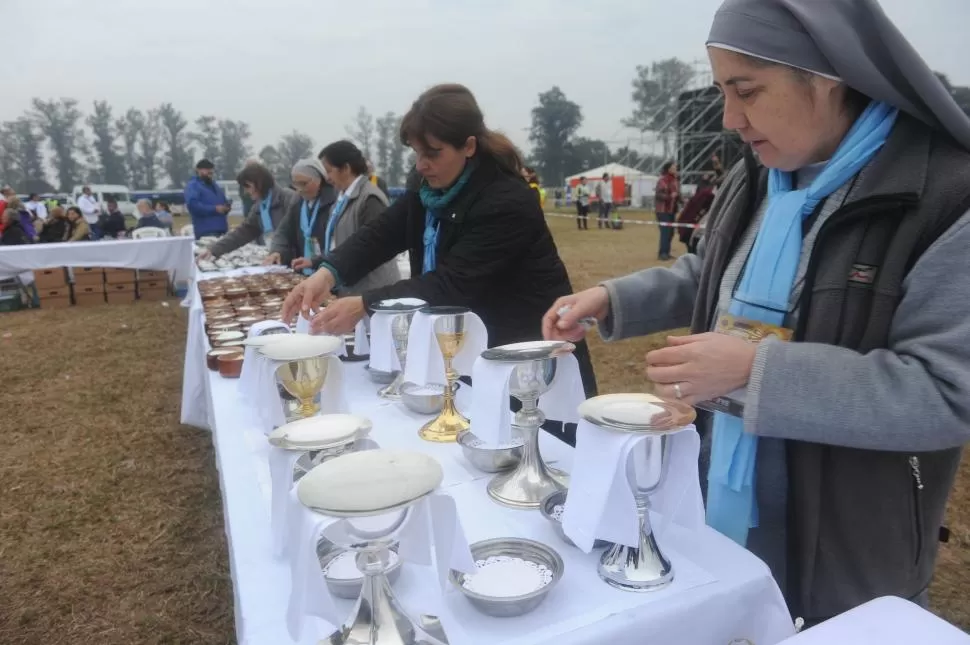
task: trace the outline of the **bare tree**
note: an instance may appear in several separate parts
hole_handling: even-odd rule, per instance
[[[258,154],[258,158],[261,164],[268,168],[277,180],[283,179],[283,173],[280,154],[276,148],[270,144],[262,148]]]
[[[365,158],[369,159],[371,154],[373,137],[374,137],[374,121],[372,116],[362,105],[359,109],[354,123],[346,127],[346,132],[359,147]]]
[[[251,149],[247,143],[251,135],[249,127],[245,122],[223,119],[218,122],[221,145],[220,157],[216,169],[218,176],[223,179],[234,179],[243,166],[246,160],[251,154]]]
[[[145,187],[152,190],[158,187],[157,173],[162,165],[159,155],[162,141],[162,121],[160,109],[153,109],[148,111],[139,137],[140,149],[139,162]]]
[[[87,152],[87,147],[84,134],[81,128],[82,114],[77,107],[77,101],[69,98],[47,101],[35,98],[33,102],[33,116],[37,124],[48,140],[61,191],[70,191],[74,185],[83,175],[83,168],[78,158]]]
[[[193,167],[191,141],[187,130],[188,124],[183,114],[170,103],[163,103],[158,110],[162,129],[162,138],[164,142],[165,152],[163,156],[163,165],[172,187],[182,187],[189,178]]]
[[[144,116],[142,112],[134,108],[130,108],[125,114],[117,120],[116,127],[122,141],[124,160],[127,171],[129,187],[139,187],[144,185],[142,169],[138,159],[137,142],[144,125]]]
[[[22,190],[29,181],[46,181],[41,152],[43,138],[30,118],[23,116],[14,121],[4,123],[0,129],[0,170],[4,182]]]
[[[405,155],[408,149],[401,140],[399,134],[401,118],[396,118],[394,128],[394,135],[391,140],[391,148],[387,171],[385,179],[388,185],[397,187],[402,186],[405,182],[408,171],[413,164],[409,163],[405,167]]]
[[[375,165],[380,175],[389,181],[390,168],[391,162],[391,156],[394,146],[394,139],[397,132],[397,125],[398,121],[396,115],[392,112],[387,112],[384,116],[377,119],[376,124],[376,154]]]
[[[293,166],[300,160],[314,156],[313,148],[314,144],[313,139],[308,135],[295,130],[289,134],[283,136],[276,147],[279,156],[280,172],[279,176],[283,179],[288,177]]]
[[[201,155],[213,163],[216,167],[217,173],[221,164],[222,142],[222,134],[220,130],[220,122],[215,116],[203,115],[195,120],[196,131],[189,135],[191,140],[198,145],[201,151]]]
[[[118,151],[116,141],[118,137],[118,132],[113,121],[112,109],[108,101],[94,101],[94,112],[88,116],[86,121],[94,136],[93,152],[91,158],[89,178],[99,183],[122,184],[126,182],[124,159]]]

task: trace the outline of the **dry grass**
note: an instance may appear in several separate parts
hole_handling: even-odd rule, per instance
[[[2,426],[6,445],[0,456],[0,641],[5,645],[223,644],[233,642],[232,599],[218,485],[209,435],[178,424],[185,325],[184,311],[173,300],[168,308],[156,303],[58,311],[32,311],[0,315],[0,382],[4,383]],[[577,231],[571,219],[549,218],[576,289],[654,263],[657,245],[656,228],[635,225],[623,231]],[[965,467],[951,501],[949,524],[955,536],[943,549],[932,599],[936,610],[949,620],[970,630],[970,608],[962,592],[970,581],[970,471]],[[594,339],[591,349],[603,392],[634,391],[650,387],[642,373],[643,353],[664,342],[661,336],[606,345]]]

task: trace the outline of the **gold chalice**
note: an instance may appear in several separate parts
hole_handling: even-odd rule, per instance
[[[314,416],[320,412],[319,396],[322,389],[325,384],[331,358],[328,354],[319,356],[289,361],[279,366],[276,371],[277,380],[286,393],[298,401],[296,405],[282,397],[284,406],[285,416],[288,422],[302,418],[308,418]]]
[[[434,320],[433,331],[444,360],[446,382],[442,410],[436,418],[423,426],[419,432],[419,436],[426,441],[442,443],[456,442],[459,433],[469,429],[471,423],[457,409],[455,403],[455,392],[457,381],[460,376],[453,366],[453,361],[464,345],[466,336],[466,315],[471,311],[461,307],[427,307],[421,311],[432,316],[438,316]]]

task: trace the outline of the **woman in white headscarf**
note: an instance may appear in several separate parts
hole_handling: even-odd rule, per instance
[[[300,199],[296,206],[280,225],[274,244],[274,252],[271,256],[270,261],[288,266],[294,265],[302,267],[303,261],[320,255],[324,242],[329,212],[336,200],[336,192],[333,187],[327,180],[326,172],[321,162],[314,158],[307,158],[297,162],[292,169],[291,174],[292,185],[299,194]]]
[[[690,325],[693,336],[669,339],[669,346],[646,355],[647,373],[663,395],[701,404],[714,413],[700,415],[709,524],[767,561],[794,614],[813,624],[879,596],[896,595],[924,604],[935,563],[945,506],[970,429],[970,228],[970,121],[874,0],[727,0],[716,15],[707,45],[716,83],[725,94],[724,126],[738,131],[752,149],[727,177],[711,209],[709,225],[696,255],[684,255],[670,268],[652,268],[558,300],[543,319],[546,337],[576,339],[584,333],[578,319],[594,315],[608,341]]]

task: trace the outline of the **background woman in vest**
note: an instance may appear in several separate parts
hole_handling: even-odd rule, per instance
[[[288,318],[325,300],[335,285],[353,282],[405,250],[410,252],[411,278],[380,288],[363,291],[361,297],[337,299],[312,320],[316,330],[337,333],[350,331],[372,303],[386,298],[416,297],[435,305],[468,306],[483,319],[492,346],[541,338],[540,317],[555,299],[572,291],[569,280],[535,195],[520,176],[522,160],[511,141],[486,127],[478,103],[466,87],[450,84],[433,87],[419,97],[402,121],[400,139],[415,151],[418,162],[406,192],[382,215],[321,260],[318,272],[295,289],[286,302],[283,314]],[[588,393],[596,391],[586,343],[580,343],[577,352]]]
[[[329,212],[322,247],[324,253],[328,253],[343,244],[359,230],[382,216],[388,205],[387,197],[369,178],[367,163],[359,149],[350,141],[337,141],[326,146],[320,153],[319,158],[327,174],[328,180],[338,192],[338,197]],[[395,258],[376,266],[353,283],[341,285],[337,292],[341,295],[358,294],[368,290],[387,286],[400,280],[402,276]],[[322,256],[318,255],[313,259],[294,262],[294,268],[300,270],[311,268],[320,262]]]
[[[740,416],[719,412],[701,417],[709,524],[767,561],[794,614],[812,624],[879,596],[894,595],[926,603],[946,501],[960,460],[960,448],[970,437],[970,191],[970,121],[874,0],[728,0],[716,15],[707,46],[715,78],[725,97],[724,127],[737,130],[764,166],[750,157],[731,170],[710,211],[710,223],[696,255],[682,256],[672,268],[652,268],[557,301],[544,318],[544,334],[551,338],[580,338],[579,317],[593,315],[609,340],[691,325],[692,333],[646,355],[646,371],[662,395],[695,403],[733,397]],[[726,333],[733,316],[753,321],[768,336],[758,343]],[[573,308],[561,318],[555,312],[566,303]],[[789,343],[773,335],[794,334]]]
[[[293,264],[304,266],[306,260],[321,254],[324,243],[329,211],[335,202],[337,193],[327,181],[325,168],[317,158],[307,158],[296,163],[291,172],[292,184],[299,194],[300,199],[294,212],[285,217],[278,230],[279,251],[268,259],[287,266]]]
[[[300,198],[294,191],[278,184],[268,169],[260,164],[247,164],[236,178],[241,189],[253,199],[253,205],[242,223],[218,240],[202,254],[201,258],[218,257],[245,245],[262,236],[265,238],[274,233],[286,216],[297,207]],[[275,258],[274,254],[282,255],[282,249],[277,248],[277,244],[286,244],[285,239],[278,242],[274,239],[270,257]]]

